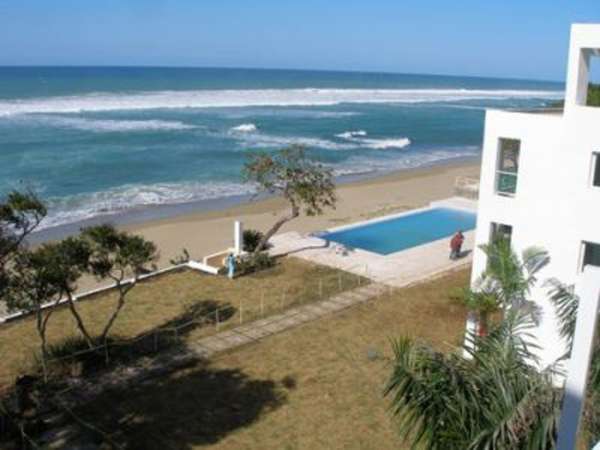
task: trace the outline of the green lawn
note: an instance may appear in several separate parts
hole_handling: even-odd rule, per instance
[[[465,270],[420,285],[398,290],[380,299],[266,338],[259,342],[132,388],[112,391],[76,412],[83,418],[110,432],[113,438],[131,449],[273,449],[405,449],[396,431],[381,391],[389,374],[390,340],[405,334],[428,341],[439,349],[451,350],[462,341],[467,311],[448,297],[450,291],[468,285],[469,271]]]
[[[133,338],[154,330],[161,330],[161,336],[169,334],[166,330],[184,324],[194,318],[205,317],[207,321],[201,321],[183,329],[178,336],[185,342],[216,332],[214,309],[220,308],[220,330],[240,324],[240,308],[244,322],[296,304],[310,302],[356,286],[360,281],[357,276],[326,267],[311,264],[295,258],[286,258],[279,261],[276,267],[263,272],[231,280],[188,270],[167,274],[142,282],[132,291],[113,329],[113,336],[122,339]],[[39,342],[33,317],[0,326],[0,386],[12,383],[17,375],[31,371],[34,364],[34,353],[38,352]],[[77,307],[90,330],[96,334],[101,330],[114,306],[116,298],[114,293],[107,293],[78,303]],[[72,317],[67,308],[58,308],[49,321],[48,334],[50,344],[59,345],[68,339],[79,335]]]

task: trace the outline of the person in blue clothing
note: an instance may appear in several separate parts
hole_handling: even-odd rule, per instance
[[[227,258],[226,263],[228,270],[228,276],[231,280],[232,279],[234,278],[236,262],[235,256],[231,253],[230,253]]]

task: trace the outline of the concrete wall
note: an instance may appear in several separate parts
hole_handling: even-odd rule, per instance
[[[563,114],[551,113],[527,113],[487,110],[484,136],[476,242],[476,246],[489,242],[492,221],[513,226],[512,243],[517,253],[530,246],[541,246],[550,253],[551,262],[540,274],[540,281],[531,296],[541,309],[542,319],[537,331],[539,342],[543,347],[540,355],[544,365],[552,362],[564,353],[564,343],[559,339],[554,312],[547,298],[547,290],[540,285],[545,280],[553,276],[567,283],[576,283],[581,274],[582,241],[600,242],[600,189],[591,185],[593,152],[600,152],[600,109],[581,105],[581,90],[587,86],[586,67],[589,48],[600,48],[600,25],[574,25],[572,30],[565,109]],[[499,138],[512,138],[521,140],[516,194],[512,197],[497,195],[495,188]],[[485,270],[486,258],[479,248],[474,251],[473,281]]]

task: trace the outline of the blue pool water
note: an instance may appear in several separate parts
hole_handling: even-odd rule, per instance
[[[475,228],[476,220],[476,215],[467,211],[445,208],[435,208],[429,210],[339,231],[337,232],[326,233],[320,236],[324,239],[342,244],[350,248],[357,248],[384,255],[396,252],[417,246],[453,235],[458,230],[470,230]]]

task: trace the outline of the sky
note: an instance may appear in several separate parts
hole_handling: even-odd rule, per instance
[[[564,80],[570,24],[574,22],[600,22],[600,0],[419,0],[415,1],[389,0],[46,0],[0,0],[0,65],[128,65],[284,68],[400,72]]]

